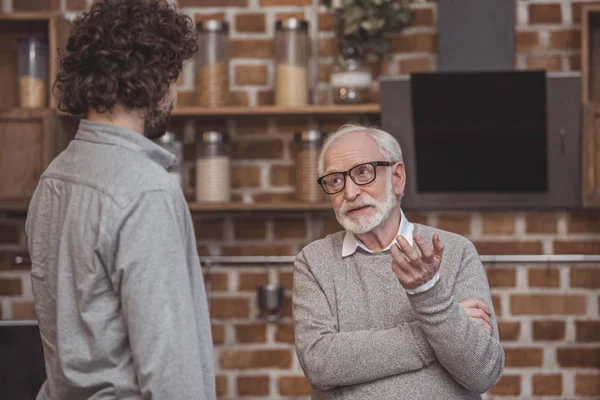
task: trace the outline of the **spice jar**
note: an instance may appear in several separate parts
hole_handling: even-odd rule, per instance
[[[275,46],[276,65],[275,102],[276,106],[286,107],[303,106],[308,104],[309,90],[309,80],[308,55],[309,49],[308,22],[295,18],[290,18],[276,21]]]
[[[204,131],[197,140],[196,157],[196,200],[199,202],[228,202],[231,198],[231,177],[229,147],[229,138],[227,133],[215,131]]]
[[[45,39],[37,37],[27,37],[19,40],[18,47],[19,88],[20,107],[25,108],[42,108],[47,107],[48,85],[48,47]]]
[[[228,36],[229,28],[228,23],[216,20],[199,21],[196,25],[198,36],[199,51],[197,52],[196,63],[196,77],[197,105],[204,107],[217,107],[226,106],[228,102],[229,91],[228,72],[228,50],[229,40]]]
[[[178,184],[181,188],[183,184],[182,176],[183,154],[183,147],[181,141],[177,141],[175,134],[171,132],[166,132],[163,136],[158,139],[158,144],[164,149],[168,151],[176,157],[177,163],[168,171]]]
[[[325,200],[325,194],[317,182],[318,176],[317,170],[319,157],[324,139],[323,133],[317,130],[309,130],[295,134],[295,158],[296,164],[295,168],[296,174],[295,178],[296,192],[296,199],[309,202],[320,202]]]
[[[332,72],[330,80],[333,99],[335,104],[353,104],[368,103],[371,98],[372,75],[370,69],[366,63],[358,57],[355,50],[351,45],[343,50],[343,61],[335,65]]]

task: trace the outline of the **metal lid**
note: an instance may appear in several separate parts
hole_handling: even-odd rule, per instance
[[[44,36],[25,36],[17,39],[18,44],[26,43],[37,44],[47,45],[47,38]]]
[[[287,30],[308,30],[308,21],[296,18],[286,18],[288,19],[276,20],[276,31]]]
[[[312,130],[308,130],[301,132],[297,132],[295,135],[295,140],[297,143],[312,142],[322,142],[324,137],[324,135],[321,131],[313,129]]]
[[[226,22],[214,19],[204,21],[200,21],[196,23],[196,27],[198,31],[225,32],[229,32],[229,24]]]
[[[218,143],[227,142],[228,140],[228,134],[224,132],[216,131],[205,131],[201,133],[201,138],[200,138],[203,143]]]
[[[167,132],[157,140],[163,144],[170,144],[175,142],[176,140],[175,134],[172,132]]]

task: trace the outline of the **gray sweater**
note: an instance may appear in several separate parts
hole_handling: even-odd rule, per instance
[[[179,187],[167,171],[176,161],[172,155],[139,133],[103,124],[82,120],[75,138],[64,152],[55,159],[44,173],[30,205],[26,227],[32,263],[32,287],[44,350],[47,378],[38,396],[42,400],[93,399],[97,400],[136,399],[202,400],[215,398],[214,362],[207,301],[189,209]]]
[[[389,251],[371,254],[359,248],[353,255],[342,258],[341,253],[344,231],[333,234],[307,245],[297,257],[294,274],[293,305],[296,350],[302,367],[313,388],[313,399],[370,399],[477,399],[500,380],[504,365],[504,353],[499,340],[495,314],[493,318],[493,332],[492,336],[469,318],[459,304],[462,300],[473,297],[479,298],[493,310],[486,274],[474,245],[464,237],[415,223],[415,233],[421,235],[431,244],[433,234],[437,232],[445,247],[438,283],[427,292],[407,296],[391,268],[392,257]]]

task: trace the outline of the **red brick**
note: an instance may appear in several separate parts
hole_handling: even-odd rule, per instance
[[[229,96],[229,105],[232,106],[247,107],[249,104],[248,92],[244,90],[240,91],[230,91]]]
[[[278,381],[279,389],[279,393],[284,396],[311,396],[312,392],[310,384],[307,379],[303,376],[280,376]]]
[[[438,228],[444,230],[463,235],[469,235],[471,232],[471,216],[468,214],[461,214],[457,215],[440,215],[438,218]]]
[[[211,291],[227,291],[229,287],[229,278],[227,273],[219,272],[214,272],[205,270],[204,277],[206,285],[209,286]]]
[[[565,329],[566,325],[564,321],[532,321],[533,339],[537,341],[551,341],[564,340],[565,336]]]
[[[273,219],[273,236],[276,240],[281,239],[302,239],[306,237],[307,233],[306,220],[302,217],[278,217]]]
[[[594,213],[588,212],[590,213],[574,213],[569,216],[568,223],[568,232],[577,234],[578,233],[582,234],[591,233],[600,233],[600,214]]]
[[[430,58],[426,57],[420,57],[418,58],[413,58],[399,61],[399,73],[408,75],[412,73],[427,72],[432,71],[432,63]]]
[[[534,213],[526,216],[526,233],[556,233],[557,231],[558,218],[555,214],[543,213]]]
[[[586,241],[554,241],[553,246],[554,254],[581,254],[596,255],[600,253],[600,240],[590,240]]]
[[[337,55],[338,51],[337,46],[337,42],[335,37],[330,38],[324,38],[319,40],[319,56],[324,57],[332,57]]]
[[[236,340],[238,344],[266,343],[266,326],[263,324],[247,324],[245,325],[237,325],[235,328],[236,336]]]
[[[213,344],[214,345],[219,345],[224,343],[225,341],[225,327],[222,325],[211,324],[211,328]]]
[[[511,311],[513,315],[579,315],[586,314],[587,308],[587,300],[585,296],[581,295],[512,295],[510,299],[511,303]]]
[[[193,222],[194,224],[195,235],[197,240],[223,240],[224,235],[224,231],[225,219],[221,217],[204,217],[202,218],[195,218]]]
[[[333,31],[335,27],[335,21],[331,12],[321,12],[323,13],[319,13],[318,17],[319,31],[322,32],[329,31]]]
[[[520,336],[521,326],[520,322],[498,322],[498,330],[499,336],[501,341],[514,341],[519,340]]]
[[[245,187],[256,188],[260,187],[261,168],[254,166],[233,166],[231,171],[232,185],[233,188],[240,188]]]
[[[179,8],[194,7],[248,7],[248,0],[177,0],[177,4]]]
[[[59,8],[59,0],[13,0],[13,7],[14,11],[40,11],[55,10]]]
[[[482,230],[483,234],[513,234],[515,230],[514,214],[496,213],[487,213],[482,215]]]
[[[596,289],[600,288],[600,266],[594,267],[572,267],[570,270],[570,283],[571,287],[576,288]]]
[[[320,82],[330,82],[331,76],[333,69],[333,64],[331,63],[319,63],[319,68],[318,73]]]
[[[254,202],[263,204],[265,203],[269,204],[290,202],[297,200],[293,192],[287,192],[285,193],[257,193],[253,195]]]
[[[257,160],[264,159],[281,159],[283,154],[283,144],[281,140],[273,139],[266,139],[264,140],[246,140],[233,142],[231,147],[232,157],[235,159]]]
[[[527,68],[530,70],[537,70],[558,71],[562,71],[562,58],[559,56],[546,56],[542,55],[540,56],[529,56],[527,59]]]
[[[570,348],[561,348],[557,349],[557,360],[560,367],[567,368],[591,368],[600,369],[600,348],[591,348],[587,347],[583,348]]]
[[[338,232],[342,230],[344,230],[343,229],[335,217],[333,218],[329,218],[323,219],[324,236],[330,234]]]
[[[571,6],[572,8],[572,19],[574,24],[580,24],[582,19],[582,13],[583,5],[600,5],[600,2],[594,1],[586,1],[584,2],[572,2]]]
[[[248,350],[226,351],[222,352],[220,359],[220,366],[224,369],[249,369],[260,368],[287,369],[291,368],[292,358],[291,350],[287,349],[265,349],[261,350]]]
[[[227,391],[228,385],[226,376],[218,375],[220,376],[216,376],[216,393],[218,397],[225,396],[227,396]]]
[[[237,32],[252,33],[261,33],[266,32],[266,22],[264,13],[247,13],[243,14],[237,13],[235,21],[235,25]]]
[[[258,91],[257,94],[257,105],[261,106],[268,105],[273,105],[274,103],[274,91],[272,90],[268,90],[264,91]]]
[[[414,15],[413,13],[413,18],[410,23],[408,27],[427,27],[434,26],[435,22],[434,19],[433,8],[420,8],[418,9],[413,9]]]
[[[20,244],[20,228],[16,225],[0,225],[0,244]]]
[[[562,24],[562,18],[561,5],[556,3],[550,4],[546,4],[543,3],[539,4],[529,4],[529,24]]]
[[[282,315],[285,317],[292,317],[292,304],[293,304],[291,296],[284,296],[282,307]]]
[[[501,316],[502,315],[502,311],[501,300],[500,296],[496,295],[492,295],[492,302],[494,310],[497,316]]]
[[[279,323],[276,330],[275,337],[275,341],[277,342],[290,343],[294,344],[294,331],[293,324],[285,323]]]
[[[230,39],[230,58],[249,58],[268,59],[272,59],[274,55],[274,50],[273,41],[270,39]]]
[[[295,181],[295,171],[294,167],[290,166],[277,166],[271,166],[270,177],[272,187],[273,186],[293,186]]]
[[[575,321],[576,331],[576,341],[581,342],[600,342],[600,321],[596,320],[597,321]]]
[[[535,374],[532,378],[533,394],[536,395],[562,395],[562,374]]]
[[[36,320],[36,315],[34,303],[30,302],[12,302],[11,306],[12,308],[12,318],[16,320]]]
[[[294,18],[303,20],[305,17],[304,11],[288,11],[284,12],[277,12],[275,16],[275,21],[281,20],[285,20]]]
[[[524,52],[533,50],[538,49],[540,44],[539,33],[538,31],[520,31],[516,33],[516,52]]]
[[[490,287],[515,287],[516,283],[516,272],[515,268],[503,268],[487,267],[486,271]]]
[[[435,53],[437,49],[436,35],[433,33],[419,33],[415,34],[410,34],[394,35],[390,41],[390,51],[393,53],[409,53],[414,52]]]
[[[559,270],[555,268],[530,268],[528,273],[529,287],[537,287],[558,288],[560,285],[560,277]]]
[[[581,396],[600,396],[600,375],[596,374],[582,374],[578,373],[575,377],[575,394]]]
[[[495,255],[534,254],[542,254],[543,250],[542,243],[537,241],[512,241],[508,242],[502,241],[478,241],[474,243],[480,255],[484,255],[488,254]]]
[[[490,389],[489,393],[497,395],[519,395],[521,392],[521,377],[518,375],[503,375],[499,382],[492,388]]]
[[[269,280],[267,272],[240,272],[238,278],[238,290],[243,291],[256,291],[258,287],[267,284]]]
[[[4,279],[0,279],[0,296],[18,296],[22,295],[22,283],[21,279],[2,278]]]
[[[243,218],[236,218],[234,221],[234,235],[236,239],[265,239],[267,231],[266,219],[258,217],[245,217]]]
[[[581,69],[581,55],[582,54],[579,53],[569,56],[569,65],[571,70],[574,71],[580,71]]]
[[[263,245],[246,245],[224,246],[222,249],[222,256],[276,256],[297,255],[296,251],[289,245],[269,245],[265,244]]]
[[[505,356],[505,363],[506,367],[541,367],[543,362],[543,349],[539,348],[504,348]]]
[[[562,30],[550,31],[549,42],[549,49],[555,50],[576,49],[580,48],[581,37],[581,33],[579,29],[571,29],[569,30]]]
[[[66,9],[68,10],[75,11],[79,11],[87,9],[88,5],[86,0],[67,0],[66,3]]]
[[[5,252],[7,253],[0,252],[0,271],[7,271],[30,270],[31,264],[29,261],[29,255],[27,251],[18,251],[16,252]],[[16,261],[17,256],[22,258],[22,263],[17,265]]]
[[[195,14],[194,17],[194,21],[197,25],[197,23],[211,20],[215,20],[223,22],[227,21],[226,20],[225,13],[221,12],[216,12],[218,13],[205,13]]]
[[[249,303],[247,298],[220,298],[212,297],[210,300],[210,312],[211,318],[219,318],[223,319],[236,318],[249,318]]]
[[[293,287],[293,272],[280,272],[279,275],[279,284],[287,290],[291,290]]]
[[[237,385],[238,395],[243,396],[269,396],[269,376],[265,375],[259,376],[241,376],[237,378]]]
[[[236,65],[234,70],[235,82],[238,85],[266,85],[268,82],[268,69],[266,65]]]

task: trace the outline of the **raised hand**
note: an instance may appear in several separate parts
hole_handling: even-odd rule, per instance
[[[390,250],[393,258],[392,265],[393,271],[405,289],[414,289],[426,283],[433,278],[438,271],[442,260],[443,249],[444,247],[436,233],[433,237],[433,249],[422,236],[414,234],[414,240],[421,252],[421,256],[415,251],[404,237],[400,236],[396,238],[399,248],[393,245]]]

